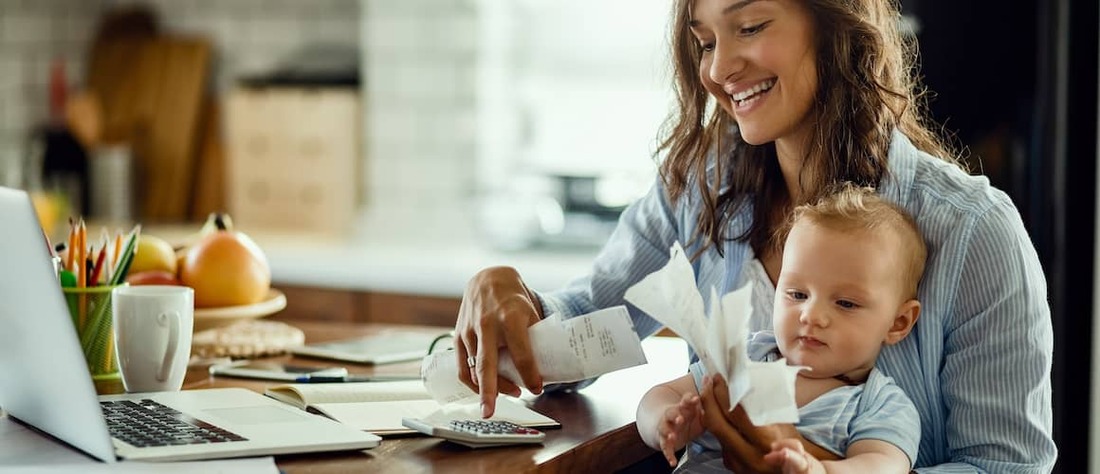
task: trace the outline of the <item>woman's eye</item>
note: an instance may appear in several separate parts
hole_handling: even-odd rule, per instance
[[[844,300],[839,300],[838,302],[837,300],[837,305],[845,309],[854,309],[858,307],[859,306],[855,303],[850,301]]]
[[[763,22],[755,25],[744,27],[739,29],[739,34],[743,36],[751,36],[756,34],[765,29],[769,22]]]
[[[699,45],[702,52],[712,52],[714,49],[714,44],[712,43],[700,43]]]

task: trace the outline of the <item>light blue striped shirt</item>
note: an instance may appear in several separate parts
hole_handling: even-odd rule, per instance
[[[863,384],[839,387],[823,394],[798,409],[800,421],[795,426],[801,435],[811,442],[841,457],[845,456],[850,444],[860,440],[869,439],[887,442],[899,448],[910,459],[910,466],[917,456],[920,432],[919,416],[914,405],[894,382],[877,369],[872,369]],[[697,439],[675,472],[706,473],[723,467],[720,452],[707,453],[703,450],[721,450],[720,446],[710,433]],[[758,361],[775,361],[781,357],[774,333],[770,331],[761,331],[753,334],[747,345],[748,358]],[[698,390],[706,370],[699,361],[689,366]]]
[[[1012,201],[981,176],[970,176],[957,167],[918,151],[904,135],[895,131],[888,158],[889,174],[879,186],[880,194],[907,210],[916,220],[929,248],[928,263],[918,294],[923,312],[912,333],[898,344],[884,348],[876,366],[904,390],[920,412],[922,432],[916,465],[918,472],[958,472],[1035,473],[1051,471],[1057,454],[1052,438],[1051,371],[1053,338],[1045,280],[1035,251]],[[672,206],[660,182],[624,212],[615,231],[596,259],[590,273],[555,292],[540,294],[545,314],[557,313],[569,317],[624,303],[624,290],[667,263],[672,242],[691,243],[695,226],[694,207],[699,196],[688,196]],[[711,286],[729,292],[753,254],[747,243],[727,241],[722,258],[713,247],[692,262],[698,285],[708,306]],[[659,323],[628,304],[637,331],[643,338],[659,330]],[[729,235],[739,235],[751,221],[751,209],[747,206],[731,218]],[[750,330],[771,329],[770,314],[754,314]],[[697,243],[684,246],[689,256],[698,248]]]

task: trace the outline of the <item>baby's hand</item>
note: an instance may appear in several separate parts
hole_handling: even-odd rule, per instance
[[[770,464],[781,469],[782,474],[822,474],[826,472],[823,464],[812,455],[805,451],[800,441],[795,439],[782,439],[771,444],[772,451],[764,456],[764,460]]]
[[[703,430],[702,423],[703,408],[698,395],[686,393],[678,403],[666,409],[664,416],[658,427],[661,450],[672,467],[676,467],[677,462],[675,451],[686,445],[688,441],[702,434]]]

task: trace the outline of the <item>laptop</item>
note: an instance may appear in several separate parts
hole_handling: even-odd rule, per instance
[[[373,448],[381,442],[379,437],[306,412],[245,389],[218,389],[141,393],[97,397],[94,386],[50,260],[49,250],[28,195],[23,191],[0,187],[0,292],[0,407],[10,416],[103,461],[131,460],[156,461],[193,460]],[[171,436],[162,436],[159,431],[169,431]]]

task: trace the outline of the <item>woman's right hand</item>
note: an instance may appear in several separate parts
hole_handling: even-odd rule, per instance
[[[533,356],[527,328],[541,320],[541,304],[525,285],[517,271],[509,267],[492,267],[481,271],[470,280],[464,294],[455,328],[456,340],[455,346],[460,380],[480,395],[483,417],[493,416],[498,391],[518,396],[521,392],[517,384],[498,376],[498,349],[507,348],[525,386],[534,394],[542,392],[542,379]]]
[[[719,376],[708,376],[704,378],[700,397],[703,408],[703,423],[705,428],[714,435],[721,445],[724,465],[733,472],[742,473],[776,473],[780,470],[763,458],[770,452],[773,443],[782,439],[792,438],[799,439],[799,434],[791,424],[778,424],[755,427],[740,405],[730,411],[728,389],[724,380]]]

